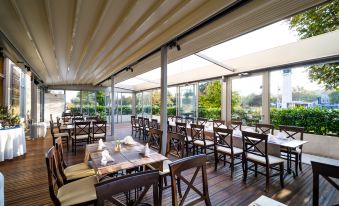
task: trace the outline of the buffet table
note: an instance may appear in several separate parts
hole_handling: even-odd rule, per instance
[[[1,129],[0,132],[0,162],[5,160],[8,159],[12,159],[15,157],[23,155],[26,153],[26,146],[24,129],[21,127],[16,127],[18,128],[5,129]]]

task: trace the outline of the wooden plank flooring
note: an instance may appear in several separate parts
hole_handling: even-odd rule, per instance
[[[230,171],[228,166],[224,167],[220,164],[218,170],[214,172],[213,157],[208,164],[209,191],[212,204],[221,206],[228,205],[247,205],[262,195],[265,195],[288,205],[311,205],[312,197],[312,173],[310,165],[303,164],[304,171],[295,179],[290,175],[285,178],[285,188],[281,189],[278,178],[272,178],[270,190],[268,193],[264,192],[265,184],[265,179],[261,176],[255,177],[251,173],[249,174],[247,184],[243,183],[241,167],[237,166],[233,180],[230,176]],[[4,174],[5,180],[5,205],[52,205],[48,191],[47,175],[45,163],[44,154],[52,144],[51,138],[48,134],[47,138],[27,141],[27,154],[23,157],[0,163],[0,171]],[[320,191],[325,191],[321,198],[321,205],[333,205],[339,203],[339,192],[330,187],[328,183],[321,179],[321,187]],[[82,148],[76,156],[69,152],[66,157],[69,164],[80,163],[83,159],[84,150]],[[131,133],[129,125],[119,125],[116,129],[116,137],[123,137]],[[171,205],[171,193],[170,189],[165,189],[163,196],[163,205]],[[201,179],[197,177],[197,187],[201,189]],[[184,175],[191,176],[193,172],[189,171]],[[190,192],[189,198],[193,198],[196,196]]]

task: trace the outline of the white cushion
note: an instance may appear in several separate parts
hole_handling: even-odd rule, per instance
[[[61,203],[62,206],[68,206],[86,202],[94,200],[96,200],[96,192],[95,187],[94,185],[98,182],[96,176],[90,176],[67,184],[62,186],[58,191],[57,197]]]
[[[91,168],[85,163],[81,163],[73,165],[67,167],[67,168],[64,169],[64,173],[68,173],[80,170],[84,170],[89,169]]]
[[[88,137],[88,135],[78,135],[77,134],[76,139],[87,139]],[[75,139],[75,137],[73,134],[72,138]]]
[[[55,133],[54,136],[57,137],[66,137],[70,134],[66,133]]]
[[[231,154],[231,150],[232,149],[228,148],[221,146],[217,146],[217,151],[222,153]],[[235,147],[233,147],[233,154],[240,154],[244,151],[242,149]]]
[[[94,169],[83,169],[85,170],[80,170],[69,172],[64,172],[68,181],[73,180],[75,180],[95,175],[95,173]]]
[[[266,160],[265,157],[260,156],[248,153],[247,155],[247,159],[252,160],[256,162],[263,163],[261,164],[266,164]],[[284,162],[284,159],[277,157],[269,155],[268,154],[269,164],[275,164],[279,163]]]
[[[204,142],[201,140],[195,140],[193,143],[200,146],[204,146]],[[214,145],[214,142],[209,140],[205,140],[206,144],[206,146],[209,146]]]
[[[105,137],[105,133],[102,133],[98,134],[94,134],[94,138],[100,138]],[[90,136],[93,137],[93,135],[91,132]]]

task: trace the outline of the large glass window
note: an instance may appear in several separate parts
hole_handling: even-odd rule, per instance
[[[67,90],[66,93],[66,110],[68,110],[74,112],[80,112],[80,91],[73,91]]]
[[[82,110],[83,114],[91,116],[94,116],[96,113],[96,96],[95,92],[91,91],[81,91],[82,105]]]
[[[179,101],[180,101],[179,115],[187,117],[191,117],[195,118],[196,116],[196,94],[195,89],[196,91],[196,86],[195,84],[191,84],[191,85],[180,86],[180,97]]]
[[[143,103],[142,100],[143,102],[142,97],[142,92],[138,92],[140,93],[136,93],[136,115],[138,116],[142,116],[143,111],[142,110],[142,105]]]
[[[211,119],[220,119],[221,115],[221,84],[220,80],[213,80],[215,81],[210,81],[200,82],[199,85],[199,95],[198,104],[199,108],[198,109],[199,113],[199,117]]]
[[[339,134],[339,118],[339,92],[333,89],[326,90],[323,85],[310,80],[310,75],[313,75],[312,70],[310,70],[313,66],[308,67],[288,68],[270,72],[270,117],[271,123],[278,127],[278,125],[282,125],[301,126],[305,128],[306,132],[320,134]]]
[[[160,110],[161,98],[160,89],[156,89],[158,90],[153,90],[152,93],[152,118],[158,118],[159,120],[160,116]]]
[[[175,116],[177,113],[176,109],[177,101],[177,87],[169,87],[167,90],[167,112],[169,116]]]
[[[244,125],[252,126],[260,122],[262,113],[262,75],[255,76],[245,77],[232,79],[232,120],[241,120]]]
[[[150,118],[151,118],[152,112],[152,92],[150,91],[145,91],[147,92],[143,92],[143,117]]]

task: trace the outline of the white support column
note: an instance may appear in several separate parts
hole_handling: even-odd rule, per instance
[[[264,71],[263,73],[263,77],[262,94],[262,122],[266,124],[269,124],[270,122],[270,82],[269,71]]]
[[[227,100],[226,93],[227,93],[226,88],[227,88],[226,77],[223,77],[221,81],[221,118],[222,120],[226,120],[227,118],[226,119],[227,114],[226,116],[227,106],[227,102],[226,104]]]
[[[132,108],[132,115],[137,116],[136,109],[136,92],[133,92],[132,95],[132,106],[131,104]]]
[[[32,138],[36,138],[37,136],[37,130],[36,126],[37,120],[37,84],[36,86],[34,82],[34,78],[32,75],[31,88],[31,118],[30,133],[30,137]]]
[[[114,140],[115,140],[114,131],[114,124],[115,126],[114,119],[115,103],[114,88],[114,76],[111,76],[111,135],[113,139]]]
[[[196,121],[199,117],[199,84],[198,82],[194,84],[195,88],[195,96],[196,102],[195,100],[196,115]]]
[[[83,109],[82,100],[82,91],[80,91],[80,113],[83,113],[82,107]]]
[[[167,46],[163,46],[161,49],[161,97],[160,116],[160,128],[163,132],[161,147],[162,145],[162,153],[164,156],[166,151],[167,137],[167,53],[168,49]]]
[[[232,81],[230,77],[227,77],[226,80],[226,121],[229,122],[232,120],[232,110],[231,112],[232,108]]]
[[[46,88],[42,87],[40,89],[40,122],[44,122],[44,118],[45,106],[45,89]]]

